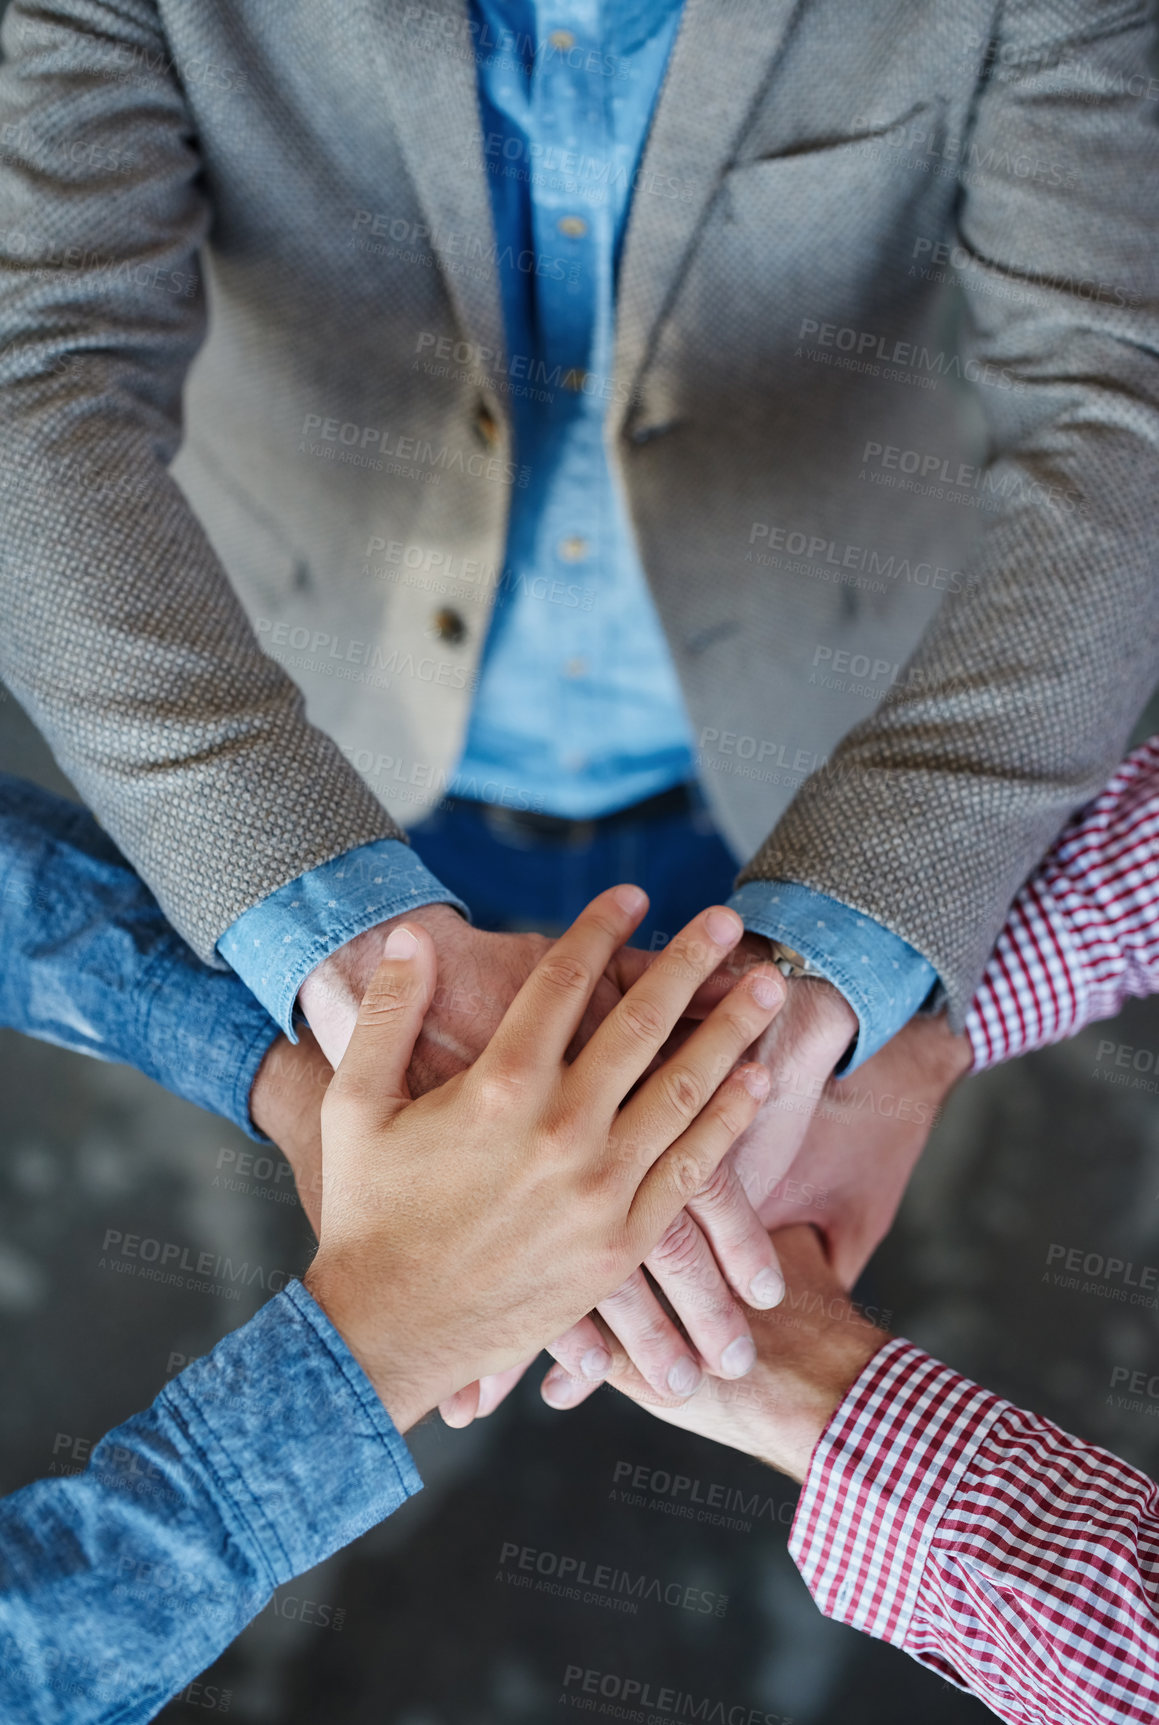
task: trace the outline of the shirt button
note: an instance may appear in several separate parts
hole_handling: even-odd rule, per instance
[[[550,33],[548,40],[551,47],[561,53],[569,51],[575,44],[575,35],[566,29],[558,29]]]
[[[498,444],[500,435],[498,423],[488,407],[481,403],[476,412],[474,423],[474,429],[481,443],[489,449],[494,449]]]
[[[582,391],[588,375],[587,371],[582,368],[572,367],[563,376],[562,381],[564,388],[577,393]]]
[[[586,659],[581,656],[575,656],[568,659],[565,663],[565,674],[572,679],[584,678],[588,673],[588,664]]]
[[[559,556],[564,560],[570,562],[577,562],[583,560],[589,553],[590,545],[588,540],[580,536],[572,536],[559,541],[557,548]]]
[[[583,237],[588,232],[588,224],[582,217],[571,215],[561,218],[558,224],[558,231],[565,236],[571,238]]]
[[[435,611],[431,620],[432,630],[436,638],[451,645],[458,645],[464,641],[468,632],[466,623],[460,612],[453,608],[444,607]]]

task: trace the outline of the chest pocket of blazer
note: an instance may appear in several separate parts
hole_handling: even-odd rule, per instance
[[[924,253],[917,243],[945,237],[957,188],[958,165],[949,145],[944,101],[934,99],[913,104],[893,121],[838,137],[785,145],[781,151],[736,160],[722,179],[682,284],[679,302],[689,320],[714,324],[716,351],[758,360],[791,351],[804,319],[872,327],[880,317],[890,324],[913,299],[920,271],[909,266]]]
[[[860,276],[887,249],[911,234],[918,221],[937,220],[940,228],[956,192],[959,163],[948,134],[945,104],[939,99],[917,103],[888,124],[872,125],[846,135],[787,145],[782,151],[736,160],[724,177],[714,210],[725,233],[731,227],[749,227],[790,264],[798,258],[822,280],[846,257]]]

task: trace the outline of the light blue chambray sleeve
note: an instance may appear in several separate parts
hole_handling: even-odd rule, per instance
[[[0,938],[4,942],[0,975],[0,1024],[98,1058],[130,1064],[173,1092],[233,1121],[251,1136],[265,1142],[249,1120],[249,1095],[261,1060],[278,1033],[277,1026],[235,975],[207,967],[173,930],[149,890],[86,809],[14,776],[0,773]]]
[[[919,1010],[938,979],[933,967],[904,940],[868,917],[827,896],[793,882],[752,881],[739,888],[728,901],[750,931],[780,941],[803,956],[844,996],[858,1019],[858,1034],[852,1050],[837,1069],[844,1077],[884,1045]]]
[[[23,1725],[138,1725],[206,1668],[286,1581],[306,1571],[389,1515],[422,1486],[412,1459],[370,1383],[321,1309],[298,1282],[292,1282],[252,1319],[170,1382],[149,1408],[105,1436],[79,1475],[37,1482],[0,1501],[0,1719]]]
[[[287,1035],[296,1041],[293,1025],[294,1004],[303,980],[324,958],[351,939],[379,923],[432,903],[448,903],[469,918],[467,906],[437,880],[407,843],[393,839],[380,839],[352,849],[291,881],[242,914],[218,940],[217,951]]]

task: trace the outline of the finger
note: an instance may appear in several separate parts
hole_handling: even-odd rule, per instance
[[[702,1378],[702,1369],[693,1349],[664,1309],[642,1270],[635,1270],[615,1292],[599,1303],[597,1310],[641,1374],[658,1393],[667,1397],[686,1398],[695,1392]]]
[[[725,1280],[702,1231],[686,1210],[680,1212],[644,1264],[668,1301],[709,1372],[728,1379],[744,1376],[756,1362],[756,1349],[745,1315]]]
[[[546,1404],[558,1411],[566,1411],[578,1406],[596,1392],[606,1380],[590,1381],[570,1373],[562,1365],[556,1364],[550,1369],[541,1382],[540,1393]]]
[[[374,1101],[383,1120],[388,1120],[411,1100],[406,1075],[415,1044],[435,989],[437,966],[435,950],[430,934],[418,924],[399,924],[388,933],[383,949],[383,958],[364,995],[353,1034],[329,1088],[325,1102],[354,1095]]]
[[[533,1357],[503,1372],[487,1376],[466,1387],[440,1405],[439,1410],[446,1424],[459,1428],[469,1425],[474,1419],[486,1417],[500,1405],[534,1362]]]
[[[744,927],[735,912],[716,905],[701,913],[658,955],[607,1017],[574,1061],[569,1073],[569,1087],[582,1088],[590,1106],[615,1108],[648,1067],[674,1027],[694,990],[741,938]]]
[[[687,1209],[704,1234],[717,1262],[735,1293],[748,1305],[764,1310],[780,1303],[785,1294],[785,1280],[773,1241],[750,1202],[736,1172],[732,1157],[724,1159],[697,1195],[688,1204]]]
[[[647,1257],[676,1215],[702,1189],[737,1138],[749,1126],[769,1092],[770,1078],[764,1067],[751,1063],[738,1067],[719,1088],[709,1103],[680,1137],[649,1168],[639,1186],[627,1217],[629,1232],[642,1259]]]
[[[787,986],[772,966],[765,966],[745,978],[642,1085],[622,1109],[611,1134],[610,1153],[624,1157],[637,1175],[688,1127],[744,1053],[765,1030],[784,1002]]]
[[[439,1404],[439,1412],[445,1424],[454,1429],[461,1429],[471,1424],[476,1416],[479,1404],[480,1384],[475,1382],[457,1392],[447,1400]]]
[[[598,1388],[612,1368],[613,1357],[595,1320],[587,1315],[548,1348],[557,1363],[546,1375],[541,1386],[541,1393],[548,1404],[559,1409],[576,1406]]]
[[[512,1002],[479,1063],[499,1061],[518,1071],[559,1065],[613,954],[625,943],[647,910],[648,898],[640,888],[626,884],[609,889],[592,900],[567,931],[544,954]]]

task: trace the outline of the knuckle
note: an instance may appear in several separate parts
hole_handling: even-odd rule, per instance
[[[545,959],[540,966],[540,977],[555,990],[562,994],[571,996],[587,990],[591,983],[591,973],[588,967],[579,960],[568,955],[561,954]]]
[[[662,1273],[679,1276],[688,1276],[703,1265],[702,1237],[687,1212],[682,1212],[668,1229],[648,1259],[649,1268]]]
[[[630,995],[625,997],[621,1007],[621,1023],[623,1028],[634,1041],[652,1047],[665,1039],[667,1027],[663,1014],[653,1002],[645,999],[633,999]]]
[[[696,1158],[689,1152],[676,1149],[669,1151],[666,1160],[669,1179],[677,1195],[686,1202],[694,1196],[703,1184],[703,1170]]]
[[[678,1066],[669,1068],[661,1073],[662,1090],[669,1107],[683,1118],[692,1118],[701,1111],[707,1096],[707,1086],[687,1066]]]
[[[724,1161],[719,1164],[702,1184],[695,1196],[695,1206],[697,1211],[711,1212],[715,1215],[735,1209],[740,1192],[737,1180],[730,1162]]]
[[[477,1066],[471,1074],[475,1105],[483,1112],[489,1114],[504,1114],[522,1102],[526,1088],[526,1080],[509,1067],[496,1064],[487,1066],[480,1070]]]

